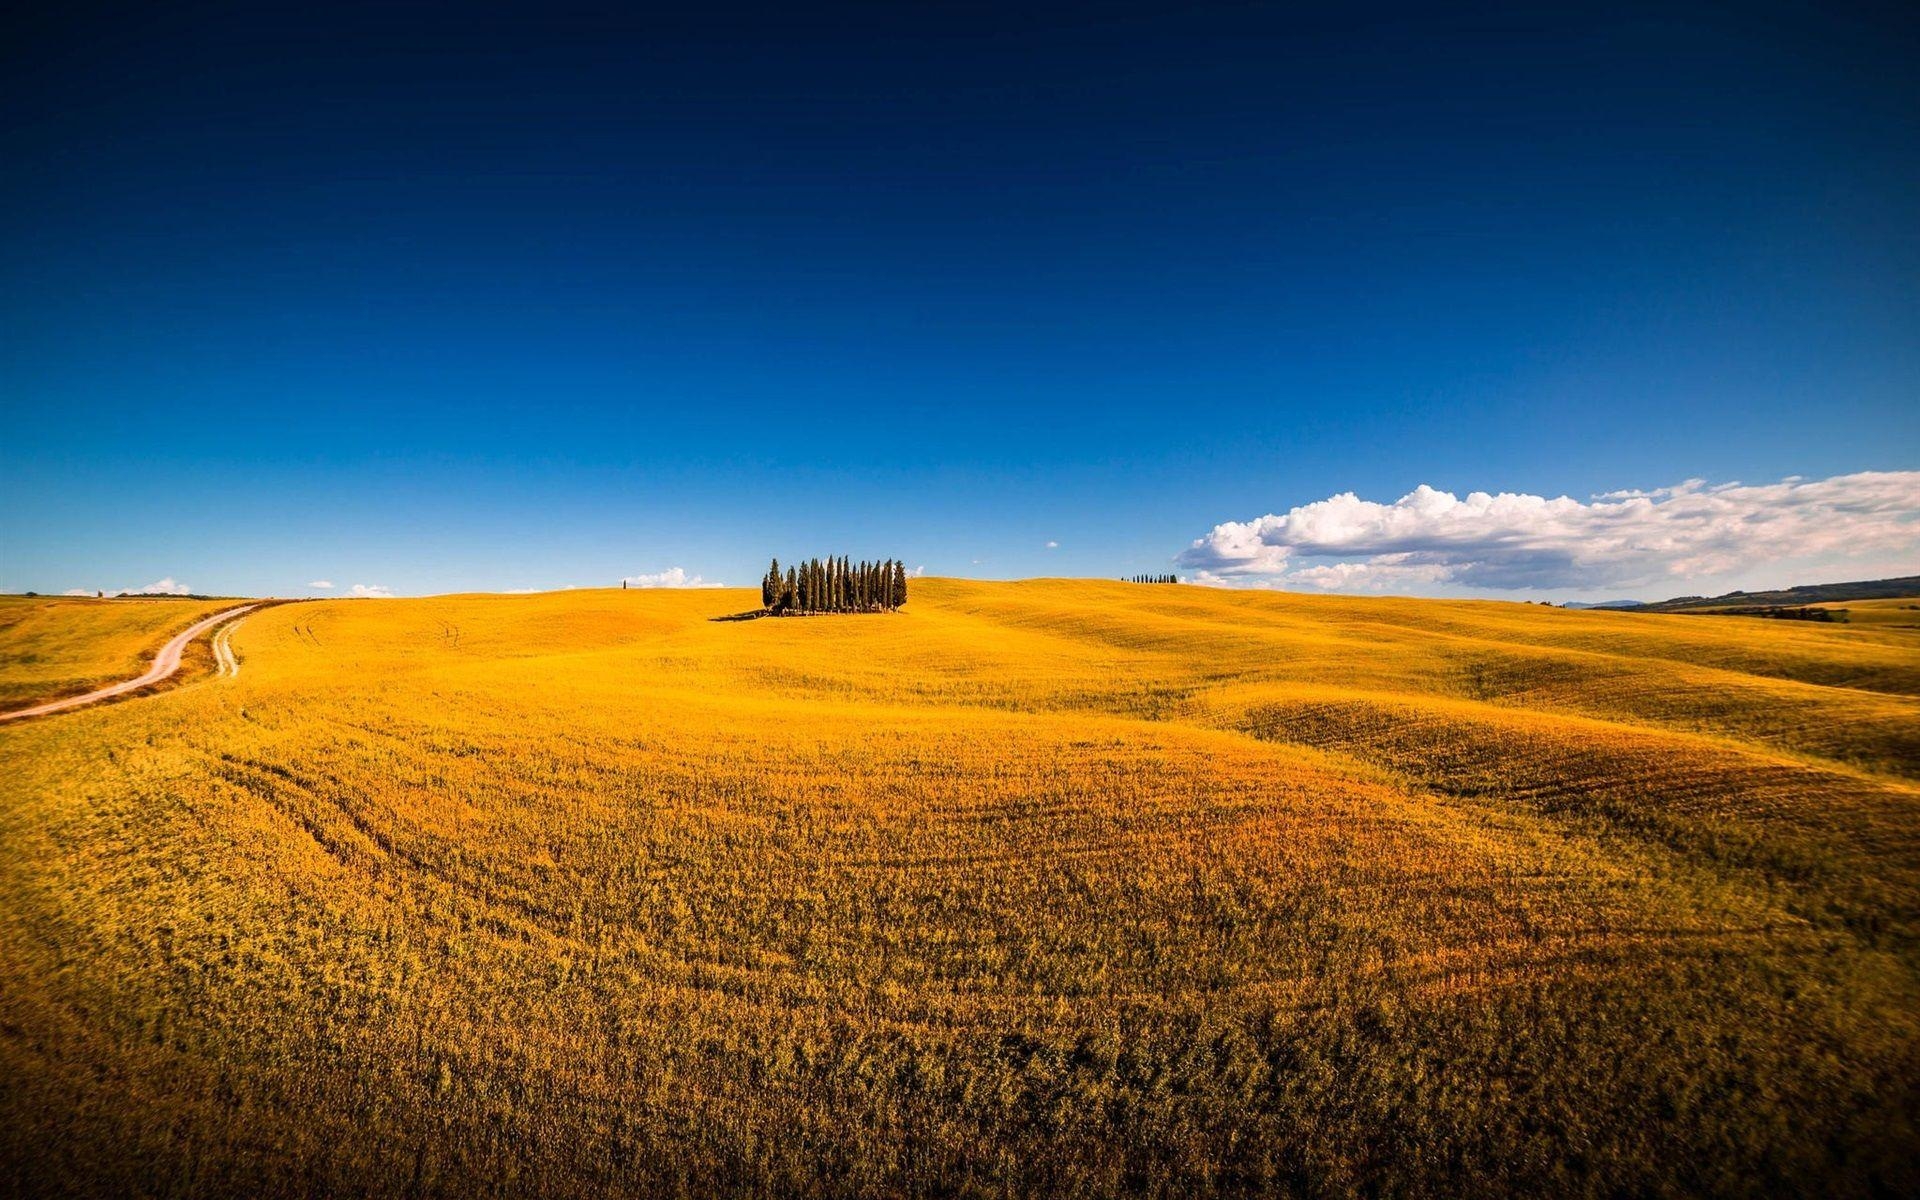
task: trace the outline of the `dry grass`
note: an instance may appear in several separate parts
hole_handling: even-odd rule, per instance
[[[1814,606],[1845,611],[1847,623],[1864,626],[1920,631],[1920,596],[1902,598],[1866,600],[1827,603]]]
[[[1266,596],[1105,583],[921,581],[901,615],[714,624],[753,599],[733,592],[609,592],[291,605],[255,613],[235,636],[244,674],[0,733],[0,1187],[158,1194],[1158,1193],[1620,1194],[1898,1191],[1915,1183],[1920,967],[1920,645],[1907,630],[1549,610],[1514,605]]]
[[[0,595],[0,711],[26,706],[37,701],[84,693],[102,685],[142,674],[164,641],[201,618],[231,606],[233,602],[142,597],[137,599],[39,598]]]

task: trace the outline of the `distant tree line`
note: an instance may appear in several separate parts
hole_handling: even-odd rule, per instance
[[[1136,583],[1167,584],[1176,584],[1180,582],[1178,576],[1173,574],[1155,574],[1151,575],[1143,574],[1125,577],[1121,581]]]
[[[774,614],[845,612],[880,612],[896,610],[907,602],[907,575],[903,563],[894,560],[853,563],[845,556],[813,559],[783,571],[776,557],[762,581],[762,607]]]
[[[1727,615],[1746,616],[1785,620],[1795,620],[1834,623],[1848,622],[1847,610],[1808,606],[1734,606],[1730,607],[1698,610],[1701,615]]]

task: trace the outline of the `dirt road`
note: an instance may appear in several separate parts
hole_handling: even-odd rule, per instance
[[[219,677],[230,677],[239,675],[240,666],[238,658],[232,646],[232,637],[245,618],[240,616],[218,629],[213,636],[212,645],[216,660]]]
[[[137,678],[104,687],[85,694],[48,702],[28,708],[0,714],[0,722],[48,714],[82,706],[151,686],[169,677],[179,670],[186,647],[201,634],[257,607],[250,604],[215,614],[196,623],[167,642],[156,655],[149,670]],[[226,674],[226,664],[232,652],[227,647],[227,657],[221,660],[222,674]],[[234,660],[233,673],[238,674],[237,660]]]

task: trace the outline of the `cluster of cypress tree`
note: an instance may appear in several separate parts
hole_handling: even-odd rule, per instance
[[[1126,582],[1141,583],[1174,584],[1179,582],[1178,576],[1173,574],[1165,574],[1163,575],[1138,575],[1127,577],[1123,577],[1122,581]]]
[[[762,582],[763,608],[777,614],[831,612],[887,612],[905,605],[907,598],[907,575],[903,563],[896,561],[851,563],[846,556],[815,559],[783,571],[775,558]]]

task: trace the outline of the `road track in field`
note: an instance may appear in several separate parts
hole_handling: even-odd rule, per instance
[[[232,646],[232,636],[245,619],[243,615],[218,628],[213,637],[212,645],[219,677],[236,677],[240,672],[240,662]]]
[[[150,668],[137,678],[110,685],[85,694],[47,702],[34,706],[0,714],[0,722],[55,713],[87,705],[149,687],[174,675],[180,668],[185,650],[197,637],[256,608],[258,604],[249,604],[214,614],[197,622],[168,641],[156,655]],[[238,675],[239,663],[228,642],[233,626],[227,625],[215,636],[214,649],[220,675]]]

